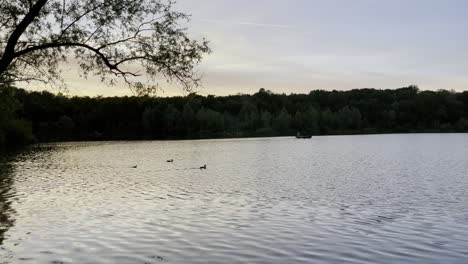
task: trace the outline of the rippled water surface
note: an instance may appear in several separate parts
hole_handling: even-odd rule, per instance
[[[468,134],[429,135],[398,135],[315,137],[309,140],[285,138],[212,140],[200,141],[66,143],[36,146],[15,155],[3,155],[0,165],[0,263],[344,263],[468,263]],[[206,171],[198,168],[207,163]],[[175,159],[169,164],[166,159]]]

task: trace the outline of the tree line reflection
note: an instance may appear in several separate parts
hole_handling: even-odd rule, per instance
[[[15,221],[14,217],[15,211],[12,206],[12,199],[14,190],[13,187],[14,180],[13,179],[13,168],[6,159],[0,156],[0,245],[2,245],[6,238],[6,234],[9,229],[14,225]],[[1,155],[5,154],[0,154]]]

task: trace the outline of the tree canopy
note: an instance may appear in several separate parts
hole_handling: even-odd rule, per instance
[[[205,39],[199,41],[190,39],[186,29],[182,24],[189,19],[189,15],[173,10],[173,0],[9,0],[0,2],[0,83],[9,84],[20,81],[30,81],[51,82],[60,80],[60,63],[71,60],[79,66],[85,78],[90,73],[100,76],[103,81],[113,85],[120,77],[137,93],[148,92],[155,88],[152,84],[160,77],[180,85],[187,90],[199,84],[199,78],[194,72],[194,67],[201,61],[203,54],[211,52]],[[142,81],[143,74],[148,80]]]
[[[276,94],[264,89],[252,95],[212,96],[203,96],[192,94],[185,97],[156,98],[152,97],[67,97],[46,92],[30,92],[18,89],[0,93],[0,106],[5,106],[0,110],[10,113],[10,117],[0,114],[0,142],[2,137],[2,126],[4,130],[3,137],[6,141],[31,139],[31,132],[40,141],[141,139],[196,138],[297,135],[296,133],[319,135],[383,133],[440,132],[468,132],[468,92],[436,91],[421,91],[414,86],[391,90],[361,89],[346,91],[334,91],[314,90],[307,94]]]

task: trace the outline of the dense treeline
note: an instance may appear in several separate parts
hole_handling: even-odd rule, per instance
[[[360,89],[345,91],[332,91],[316,90],[306,94],[276,94],[264,89],[252,95],[237,95],[220,97],[191,94],[186,97],[156,98],[148,97],[67,97],[46,92],[30,92],[20,89],[4,89],[0,99],[2,114],[0,118],[0,139],[4,142],[11,140],[26,141],[34,139],[31,133],[40,141],[88,140],[147,139],[263,136],[295,135],[298,130],[304,134],[322,135],[339,134],[381,133],[442,132],[468,132],[468,92],[458,93],[444,90],[436,91],[420,91],[415,85],[394,90]],[[28,124],[33,129],[28,131]]]
[[[34,141],[35,139],[32,132],[32,126],[30,122],[26,120],[19,117],[22,113],[21,105],[16,97],[18,90],[8,87],[4,87],[0,86],[0,150],[4,147],[8,145],[16,145],[29,143]]]

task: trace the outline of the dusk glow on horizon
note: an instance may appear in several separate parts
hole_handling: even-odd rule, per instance
[[[202,86],[194,90],[202,94],[224,95],[242,93],[253,93],[263,87],[277,93],[307,93],[313,89],[344,90],[356,88],[396,88],[413,84],[427,90],[450,89],[461,91],[468,89],[468,34],[464,33],[468,20],[466,13],[468,2],[459,0],[439,1],[430,0],[394,1],[359,0],[355,1],[339,0],[297,0],[293,1],[275,0],[238,1],[218,0],[179,0],[174,9],[191,14],[191,20],[188,26],[190,35],[196,39],[207,38],[214,53],[206,56],[197,69],[203,77]],[[70,62],[63,71],[71,95],[131,95],[130,90],[123,85],[109,87],[101,83],[99,78],[91,77],[87,80],[80,78],[75,66]],[[169,84],[162,80],[160,84],[164,91],[160,96],[184,95],[182,89]]]

